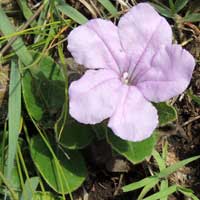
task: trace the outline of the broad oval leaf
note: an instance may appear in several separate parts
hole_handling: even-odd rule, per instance
[[[60,141],[63,146],[70,149],[81,149],[88,145],[93,139],[94,138],[94,134],[90,126],[88,125],[84,125],[79,123],[73,122],[66,122],[62,130],[61,135]]]
[[[156,108],[158,112],[159,120],[159,125],[162,126],[163,126],[177,119],[177,113],[174,107],[167,104],[167,103],[162,102],[160,103],[154,104],[154,105]]]
[[[30,150],[32,159],[36,166],[38,170],[49,186],[54,190],[59,193],[70,193],[80,187],[83,182],[85,179],[87,173],[85,163],[82,156],[81,156],[80,152],[76,151],[61,151],[59,147],[54,151],[58,161],[59,161],[59,165],[42,139],[38,134],[37,136],[33,137],[31,141],[31,146]],[[57,145],[53,144],[52,146],[55,150],[56,146]]]
[[[68,118],[68,100],[66,99],[65,103],[64,103],[61,115],[55,124],[54,131],[55,129],[56,136],[61,145],[69,149],[81,149],[88,145],[93,139],[94,138],[94,134],[92,130],[91,126],[81,124],[75,121],[69,121]]]
[[[105,139],[107,130],[107,124],[103,123],[99,123],[92,126],[94,133],[95,131],[96,137],[99,139],[97,140]]]
[[[124,156],[131,162],[134,164],[140,163],[141,162],[146,158],[150,156],[156,143],[156,133],[155,133],[149,138],[140,142],[132,142],[124,140],[123,140],[115,135],[109,130],[107,134],[107,139],[108,143],[112,146],[112,148],[120,154]]]
[[[39,54],[35,54],[35,60],[38,55],[41,56],[41,59],[38,64],[37,64],[25,71],[22,81],[23,95],[26,107],[29,114],[31,116],[37,121],[44,121],[46,123],[51,119],[55,120],[55,116],[62,107],[64,103],[65,99],[65,82],[64,77],[60,68],[54,61],[50,56],[46,56]]]

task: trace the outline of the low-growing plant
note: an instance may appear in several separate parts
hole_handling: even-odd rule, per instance
[[[182,93],[187,87],[190,82],[195,63],[193,56],[179,45],[172,44],[172,31],[169,23],[155,11],[149,3],[142,3],[130,8],[135,2],[130,3],[120,0],[115,2],[108,0],[100,0],[92,1],[80,0],[72,4],[64,0],[44,0],[34,5],[25,0],[17,0],[17,6],[11,11],[5,6],[0,8],[0,29],[1,33],[0,42],[1,80],[2,76],[6,81],[0,81],[0,85],[5,84],[9,91],[4,93],[0,96],[7,100],[6,111],[7,117],[2,120],[0,134],[0,198],[19,200],[59,200],[68,198],[73,199],[73,192],[83,185],[88,176],[88,165],[83,154],[84,150],[95,141],[104,140],[111,147],[112,151],[126,158],[133,165],[141,163],[152,155],[158,164],[159,172],[154,172],[153,176],[144,178],[138,182],[123,187],[124,192],[143,188],[138,198],[151,200],[160,198],[166,200],[168,195],[178,191],[191,198],[198,199],[191,190],[178,185],[169,186],[168,176],[183,166],[199,158],[199,156],[189,158],[170,166],[166,166],[166,148],[162,156],[154,149],[160,133],[160,128],[173,123],[177,118],[178,113],[169,99]],[[170,8],[159,2],[153,4],[162,15],[175,19],[177,14],[187,5],[188,1],[178,1],[169,1]],[[200,21],[197,15],[189,10],[183,18],[186,21]],[[199,105],[199,97],[188,91],[188,96]],[[159,191],[149,197],[145,197],[151,189],[156,187]],[[8,71],[2,70],[4,65],[8,65],[10,73],[8,78]],[[13,12],[20,13],[19,19],[11,16]],[[105,81],[113,79],[108,85],[104,85]],[[75,57],[72,63],[67,58]],[[118,28],[113,22],[119,21]],[[104,19],[88,19],[92,18],[100,17]],[[87,93],[90,89],[94,89],[91,93]]]
[[[168,6],[164,5],[163,3],[158,0],[152,0],[154,3],[151,4],[156,8],[159,13],[168,18],[170,18],[179,23],[190,22],[197,22],[200,20],[199,5],[199,1],[193,1],[192,4],[187,11],[183,17],[180,13],[190,2],[189,0],[168,0]]]
[[[128,192],[142,188],[142,189],[139,196],[138,195],[138,200],[155,200],[159,199],[166,200],[170,197],[170,195],[174,193],[179,192],[186,196],[186,197],[190,197],[194,200],[198,200],[198,197],[195,196],[193,191],[189,189],[182,186],[176,184],[170,185],[169,181],[168,179],[170,175],[186,165],[200,158],[200,156],[195,156],[178,162],[171,165],[172,166],[167,166],[167,143],[163,146],[163,152],[161,155],[154,149],[152,153],[152,156],[155,160],[158,166],[159,172],[157,172],[151,171],[152,175],[141,180],[137,182],[135,182],[125,186],[122,188],[124,192]],[[149,191],[156,187],[159,191],[147,197],[146,196]]]

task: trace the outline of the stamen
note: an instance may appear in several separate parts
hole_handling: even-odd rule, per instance
[[[124,84],[128,84],[129,82],[129,76],[128,72],[124,72],[122,76],[122,81]]]

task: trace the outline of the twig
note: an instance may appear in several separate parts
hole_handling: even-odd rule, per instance
[[[182,126],[185,126],[199,119],[200,119],[200,115],[195,117],[194,117],[191,119],[182,124]]]
[[[121,185],[123,180],[124,174],[120,174],[120,176],[119,180],[118,185],[114,193],[114,196],[116,196],[119,192],[121,188]]]

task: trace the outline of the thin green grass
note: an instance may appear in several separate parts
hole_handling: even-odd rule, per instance
[[[9,94],[8,113],[8,156],[7,163],[8,167],[7,174],[7,178],[10,179],[11,173],[14,165],[14,161],[16,153],[17,148],[18,138],[20,131],[21,108],[21,83],[19,70],[15,61],[12,61],[11,66],[10,84],[9,89]]]

